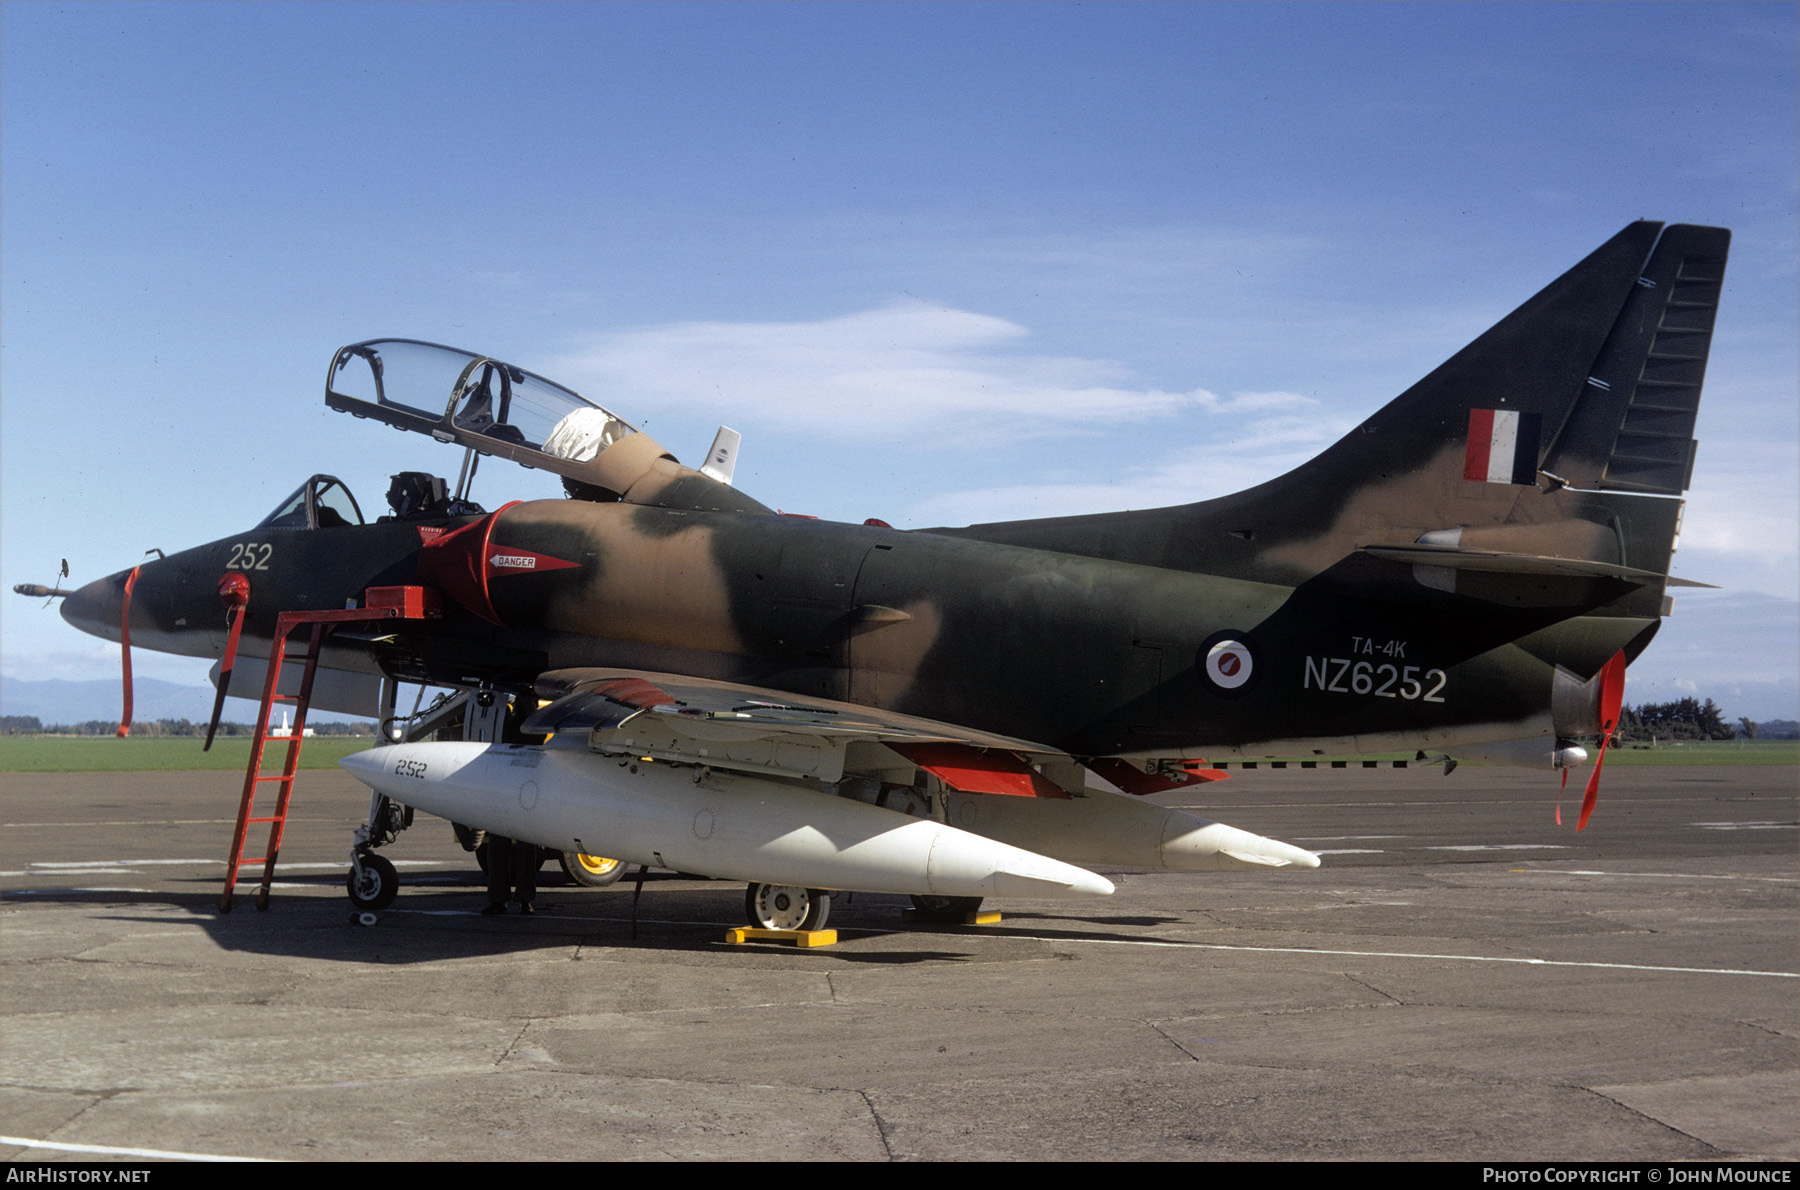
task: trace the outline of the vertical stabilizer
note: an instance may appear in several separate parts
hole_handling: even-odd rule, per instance
[[[1693,434],[1731,235],[1721,228],[1675,225],[1666,229],[1587,378],[1585,392],[1551,442],[1543,468],[1573,487],[1679,496],[1690,484],[1696,446]]]
[[[1654,576],[1666,574],[1679,514],[1679,496],[1689,482],[1695,449],[1692,436],[1730,236],[1722,229],[1641,221],[1628,226],[1315,458],[1282,476],[1237,494],[1175,508],[976,526],[952,532],[992,541],[1290,585],[1303,583],[1361,552],[1417,546],[1592,563],[1561,569],[1570,574],[1630,575],[1653,607],[1661,598]]]

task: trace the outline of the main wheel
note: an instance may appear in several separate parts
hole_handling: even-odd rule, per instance
[[[396,870],[392,863],[379,855],[367,854],[361,858],[360,870],[353,866],[347,876],[346,886],[349,897],[359,910],[378,911],[390,906],[397,896],[399,883]]]
[[[829,915],[830,897],[824,890],[753,883],[747,888],[746,911],[751,926],[767,929],[812,931],[822,929]]]
[[[984,900],[980,897],[960,897],[929,895],[912,895],[910,899],[918,913],[929,920],[949,922],[964,922],[969,915],[978,911]]]
[[[605,887],[616,883],[623,875],[627,866],[622,860],[563,851],[560,855],[560,866],[570,880],[579,885],[592,888]]]

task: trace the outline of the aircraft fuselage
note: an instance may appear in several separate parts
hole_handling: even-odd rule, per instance
[[[277,611],[343,608],[372,587],[420,583],[452,588],[444,617],[363,634],[341,630],[327,654],[328,666],[413,680],[526,688],[541,671],[596,665],[681,673],[916,714],[1042,743],[1079,755],[1187,756],[1364,751],[1519,738],[1573,729],[1549,718],[1557,665],[1585,674],[1644,630],[1646,621],[1494,607],[1473,618],[1466,602],[1418,586],[1400,563],[1369,562],[1358,576],[1292,587],[949,536],[791,517],[565,500],[513,504],[490,516],[309,529],[255,529],[141,566],[131,609],[133,643],[196,656],[218,656],[226,628],[215,590],[220,575],[236,571],[252,584],[244,649],[265,655]],[[65,601],[64,616],[85,630],[116,639],[123,573],[91,584]],[[1229,675],[1207,661],[1220,641],[1236,648]],[[1604,603],[1608,584],[1590,581],[1592,604]],[[463,579],[446,578],[447,558],[463,563]]]

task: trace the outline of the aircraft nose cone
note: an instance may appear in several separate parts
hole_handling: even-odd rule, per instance
[[[378,746],[360,752],[352,753],[341,758],[339,762],[341,767],[366,783],[371,783],[373,779],[383,774],[389,753],[387,748]]]
[[[68,624],[84,632],[116,641],[120,636],[120,616],[123,598],[122,592],[124,572],[88,583],[63,598],[59,613]]]

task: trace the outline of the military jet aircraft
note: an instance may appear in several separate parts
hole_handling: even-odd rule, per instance
[[[389,514],[369,522],[340,480],[317,474],[252,529],[141,566],[128,619],[133,644],[217,657],[226,638],[220,576],[248,580],[244,652],[265,657],[278,611],[355,607],[372,588],[424,587],[439,613],[331,636],[315,703],[394,720],[393,682],[432,683],[466,693],[465,721],[494,720],[472,740],[399,742],[350,757],[344,766],[382,795],[356,845],[350,893],[365,906],[393,899],[395,872],[372,848],[392,839],[398,804],[555,849],[750,881],[748,915],[759,926],[816,928],[835,889],[911,894],[924,910],[960,914],[987,896],[1105,895],[1113,886],[1092,868],[1314,868],[1312,853],[1142,800],[1141,795],[1195,781],[1201,758],[1301,757],[1418,749],[1456,758],[1566,769],[1616,720],[1624,671],[1658,632],[1694,456],[1693,430],[1729,243],[1725,229],[1634,222],[1311,462],[1242,493],[1179,507],[908,531],[781,515],[731,485],[737,436],[725,430],[697,471],[616,414],[541,376],[489,357],[407,339],[358,342],[331,358],[325,400],[331,408],[463,448],[458,484],[417,472],[394,477]],[[478,507],[469,486],[484,455],[560,475],[570,498]],[[68,593],[61,614],[81,629],[117,641],[128,571]]]

